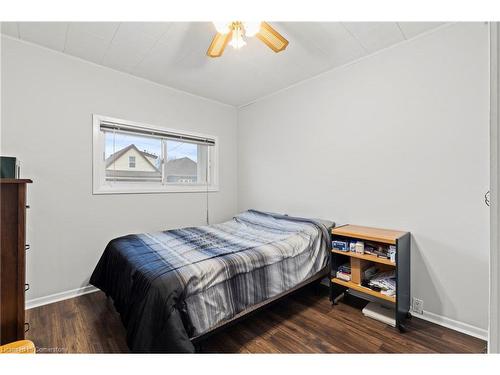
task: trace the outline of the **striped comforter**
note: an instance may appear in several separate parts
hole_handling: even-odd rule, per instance
[[[325,226],[316,221],[249,210],[224,223],[209,226],[185,228],[161,232],[132,235],[118,238],[109,243],[92,276],[91,282],[112,297],[126,327],[129,347],[135,352],[190,352],[194,350],[189,338],[202,334],[219,323],[232,317],[250,307],[288,290],[324,268],[327,262],[328,233]]]

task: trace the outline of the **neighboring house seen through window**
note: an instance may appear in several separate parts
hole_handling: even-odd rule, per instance
[[[217,177],[217,141],[215,137],[168,129],[163,129],[116,119],[94,115],[94,193],[165,192],[190,191],[195,192],[218,190]]]

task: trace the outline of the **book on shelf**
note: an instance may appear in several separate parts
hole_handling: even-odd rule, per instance
[[[385,259],[389,259],[388,255],[385,253],[376,251],[375,254],[379,258]]]
[[[346,273],[338,271],[336,273],[336,278],[346,281],[351,281],[351,274]]]

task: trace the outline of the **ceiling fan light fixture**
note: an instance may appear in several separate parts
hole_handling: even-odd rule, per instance
[[[286,39],[267,23],[262,21],[260,30],[257,34],[257,38],[259,39],[275,52],[280,52],[284,50],[288,45],[288,40]]]
[[[214,37],[207,51],[207,55],[210,57],[220,57],[222,54],[226,46],[231,38],[232,34],[231,32],[225,34],[217,33]]]
[[[243,38],[243,30],[239,27],[235,27],[232,33],[232,38],[230,43],[229,43],[233,48],[238,49],[239,49],[246,45],[246,43],[244,39]]]
[[[229,43],[234,49],[239,49],[247,44],[243,37],[250,37],[255,36],[259,39],[275,52],[281,52],[288,46],[288,40],[285,38],[269,24],[265,22],[248,22],[235,21],[231,22],[212,22],[217,30],[217,34],[213,38],[207,52],[208,57],[220,57],[223,53],[225,48]]]

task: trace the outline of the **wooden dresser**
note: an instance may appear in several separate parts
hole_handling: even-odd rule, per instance
[[[11,179],[1,178],[0,183],[0,225],[1,229],[0,238],[0,344],[5,344],[18,340],[24,339],[25,327],[25,252],[27,247],[25,241],[26,211],[26,200],[27,184],[33,181],[26,179]]]

